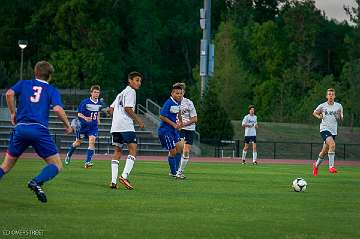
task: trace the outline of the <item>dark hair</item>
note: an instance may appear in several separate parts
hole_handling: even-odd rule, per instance
[[[253,105],[249,105],[248,107],[248,111],[252,110],[251,109],[252,107],[255,111],[255,106]]]
[[[128,75],[128,79],[133,79],[133,78],[138,76],[139,77],[143,80],[143,76],[140,72],[134,71],[130,72]]]
[[[185,90],[186,86],[186,84],[181,82],[176,82],[178,83],[173,84],[173,88],[175,86],[179,86],[183,89],[181,90]]]
[[[96,90],[100,91],[100,86],[98,85],[92,85],[90,89],[90,93],[94,91],[92,90]]]
[[[172,86],[172,90],[177,90],[178,89],[183,90],[182,86],[177,84],[175,84]]]
[[[36,77],[40,78],[42,80],[48,81],[48,80],[53,73],[54,73],[54,69],[52,65],[46,61],[41,61],[37,62],[34,68],[34,72]]]

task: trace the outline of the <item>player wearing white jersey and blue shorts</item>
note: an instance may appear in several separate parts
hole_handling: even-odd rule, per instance
[[[186,166],[189,160],[191,146],[192,146],[195,133],[197,118],[197,113],[195,107],[193,103],[190,99],[184,97],[186,87],[185,83],[175,83],[174,85],[181,85],[183,93],[183,97],[181,101],[180,110],[184,128],[183,126],[180,131],[180,137],[183,141],[183,150],[180,163],[177,172],[176,177],[179,179],[184,179],[186,178],[183,173]]]
[[[256,128],[258,128],[257,117],[255,114],[255,109],[253,105],[250,105],[248,108],[249,115],[248,113],[244,118],[242,122],[242,127],[246,128],[245,129],[245,133],[244,146],[242,153],[242,164],[246,164],[246,156],[249,144],[252,143],[253,147],[253,164],[256,165],[257,163],[256,139]]]
[[[136,90],[140,89],[143,77],[141,73],[137,72],[131,72],[128,76],[128,86],[119,94],[111,105],[109,111],[113,116],[111,129],[112,139],[112,143],[114,146],[114,155],[111,163],[112,177],[110,188],[117,189],[117,182],[119,161],[122,155],[122,148],[124,144],[127,144],[128,154],[124,168],[119,180],[128,190],[132,190],[133,188],[129,181],[129,176],[136,159],[137,144],[134,121],[143,129],[144,125],[140,118],[135,114],[136,98]]]
[[[320,151],[317,161],[313,165],[313,175],[316,176],[318,175],[318,168],[323,161],[326,154],[328,155],[329,163],[329,173],[338,173],[334,166],[335,152],[336,143],[335,145],[335,139],[337,135],[337,129],[338,121],[343,121],[343,108],[340,103],[334,102],[335,96],[335,91],[333,88],[329,88],[326,95],[327,101],[321,104],[314,110],[313,115],[317,118],[321,120],[320,127],[320,133],[321,137],[324,142],[321,152]]]

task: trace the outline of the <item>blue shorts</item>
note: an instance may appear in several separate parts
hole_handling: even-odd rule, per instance
[[[196,131],[191,130],[187,130],[183,129],[180,132],[180,138],[184,139],[185,143],[186,144],[191,145],[193,144],[193,140],[195,132]]]
[[[245,136],[244,143],[248,144],[251,143],[256,143],[256,136]]]
[[[176,147],[176,143],[180,141],[180,136],[178,131],[176,130],[159,129],[158,132],[159,139],[162,145],[162,147],[168,149],[166,150],[171,150],[175,148]]]
[[[332,137],[335,141],[336,135],[332,135],[330,131],[325,130],[325,131],[320,132],[320,135],[324,142],[325,142],[328,137]]]
[[[126,132],[113,132],[112,135],[112,144],[121,148],[125,142],[126,145],[127,144],[132,144],[130,143],[137,144],[136,133],[132,131],[128,131]]]
[[[35,124],[23,124],[19,123],[12,131],[10,136],[10,140],[7,151],[11,156],[18,157],[30,146],[32,146],[37,154],[42,158],[46,158],[53,155],[57,154],[58,152],[57,148],[47,128],[39,124],[33,123]]]
[[[98,133],[98,128],[81,127],[80,130],[75,132],[76,134],[76,139],[80,139],[80,140],[84,138],[88,138],[89,136],[93,136],[97,137]]]

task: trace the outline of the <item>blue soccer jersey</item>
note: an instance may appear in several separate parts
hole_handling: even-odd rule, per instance
[[[176,123],[178,112],[179,114],[180,108],[180,102],[176,102],[171,96],[165,103],[162,108],[159,114],[169,119],[173,122]],[[174,127],[170,125],[165,122],[161,121],[160,125],[160,129],[163,129],[174,130]]]
[[[101,102],[99,100],[95,101],[94,101],[90,98],[88,98],[83,100],[80,104],[78,109],[78,113],[80,113],[87,117],[91,117],[92,121],[88,122],[82,118],[79,117],[79,118],[81,125],[81,131],[88,131],[86,130],[93,131],[97,131],[98,127],[98,117],[100,109],[102,106]]]
[[[44,159],[50,156],[58,153],[56,146],[48,130],[48,124],[49,108],[56,106],[62,106],[60,94],[57,89],[50,85],[45,81],[36,79],[34,80],[23,80],[18,82],[11,88],[19,98],[17,106],[16,117],[16,125],[11,134],[7,153],[14,157],[18,157],[30,146],[32,146],[38,155]]]
[[[11,88],[19,98],[17,106],[16,119],[16,123],[38,123],[46,127],[48,127],[49,110],[51,106],[53,107],[57,105],[63,107],[61,100],[60,94],[56,88],[50,85],[45,81],[35,79],[31,80],[22,80],[17,83],[13,86]]]

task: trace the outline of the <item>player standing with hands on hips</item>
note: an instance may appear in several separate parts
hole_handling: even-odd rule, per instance
[[[338,121],[343,122],[343,108],[341,104],[334,101],[335,99],[335,91],[333,88],[329,88],[326,95],[327,101],[319,105],[313,112],[313,116],[321,120],[320,127],[320,135],[323,141],[324,141],[322,149],[319,155],[317,161],[313,165],[313,175],[316,176],[318,175],[318,169],[320,165],[324,160],[325,155],[328,154],[329,164],[329,173],[338,173],[334,166],[335,154],[336,143],[335,145],[335,139],[337,135],[337,129]]]

